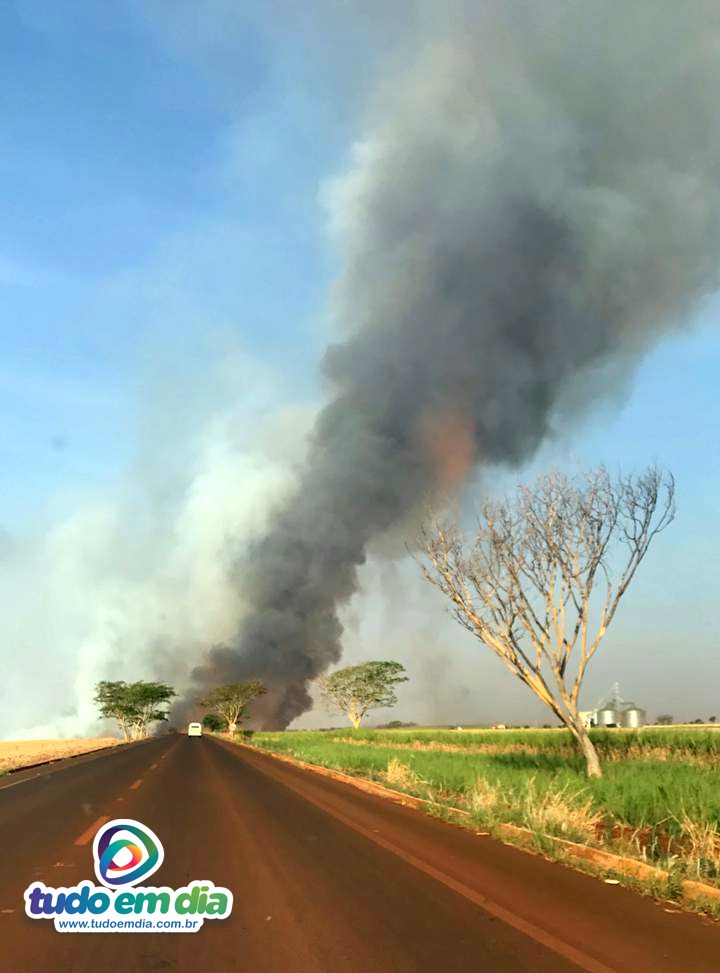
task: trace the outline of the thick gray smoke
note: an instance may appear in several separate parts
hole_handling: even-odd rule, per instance
[[[306,685],[340,658],[342,630],[337,611],[353,594],[369,541],[392,526],[431,491],[455,489],[475,464],[516,464],[530,457],[547,434],[555,405],[568,381],[611,361],[630,367],[664,331],[683,324],[717,283],[720,252],[720,128],[716,111],[720,88],[720,8],[714,3],[655,0],[514,3],[502,0],[477,12],[477,5],[447,7],[457,16],[452,29],[429,40],[412,65],[378,87],[365,139],[356,145],[352,170],[329,189],[331,217],[345,260],[331,306],[344,337],[325,354],[324,367],[333,395],[317,420],[297,492],[275,515],[269,531],[237,570],[244,600],[252,606],[232,643],[214,650],[196,676],[200,683],[248,677],[263,677],[272,687],[267,724],[285,725],[310,706]]]

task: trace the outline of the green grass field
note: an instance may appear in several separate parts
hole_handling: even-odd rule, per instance
[[[676,856],[685,861],[688,873],[714,879],[720,869],[720,729],[648,728],[638,731],[606,730],[592,733],[604,762],[604,777],[589,782],[564,730],[371,730],[309,731],[253,734],[253,743],[263,749],[288,754],[305,761],[381,781],[408,792],[469,810],[480,824],[506,821],[577,839],[624,846],[644,857],[659,860]]]
[[[575,751],[568,731],[555,729],[512,729],[508,730],[474,729],[461,730],[426,728],[391,730],[349,730],[321,731],[321,737],[335,741],[350,740],[354,742],[363,741],[371,745],[436,749],[448,748],[478,752],[489,750],[496,752],[500,750],[549,753],[572,757]],[[682,760],[720,760],[720,728],[670,727],[651,727],[638,730],[593,730],[591,736],[602,757],[606,759],[621,759],[627,756],[649,756],[657,759]]]

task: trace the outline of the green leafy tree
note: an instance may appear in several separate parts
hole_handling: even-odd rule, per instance
[[[208,730],[212,732],[222,732],[227,730],[228,724],[226,719],[216,713],[210,713],[206,714],[203,718],[202,725]]]
[[[147,735],[150,722],[167,720],[167,706],[176,694],[173,688],[164,683],[139,681],[133,683],[103,680],[96,685],[96,694],[94,698],[101,716],[116,720],[123,734],[124,740],[139,739]]]
[[[139,739],[148,736],[149,723],[167,721],[167,710],[173,698],[177,695],[174,689],[165,683],[138,681],[128,686],[130,702],[134,715],[131,726],[131,735],[133,739]]]
[[[103,680],[96,685],[96,693],[94,700],[99,708],[99,714],[104,718],[116,720],[126,742],[130,739],[130,731],[133,715],[130,707],[127,682],[121,681],[111,681]]]
[[[372,709],[391,707],[397,703],[394,687],[399,683],[407,681],[403,665],[394,661],[371,661],[341,669],[323,678],[320,682],[321,695],[328,707],[345,713],[355,729],[359,728],[364,717]]]
[[[224,720],[226,723],[228,732],[232,734],[236,731],[238,724],[243,717],[248,706],[252,700],[266,693],[267,689],[261,681],[249,681],[222,685],[211,690],[198,700],[198,704]]]
[[[662,714],[658,716],[656,722],[660,725],[671,725],[673,722],[673,716],[670,714]]]

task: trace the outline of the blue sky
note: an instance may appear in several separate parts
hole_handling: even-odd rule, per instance
[[[48,493],[68,478],[100,481],[126,463],[131,448],[134,400],[148,360],[166,343],[187,348],[186,364],[193,361],[209,330],[230,331],[255,354],[290,372],[300,396],[307,393],[319,347],[312,323],[328,281],[317,182],[336,164],[342,147],[332,130],[324,140],[304,128],[304,117],[282,110],[287,97],[258,30],[249,25],[222,55],[184,46],[163,31],[168,7],[152,23],[132,4],[73,3],[60,11],[46,4],[19,3],[4,7],[0,46],[3,70],[0,249],[3,331],[0,426],[5,456],[1,471],[6,517],[32,518]],[[291,95],[301,103],[302,83]]]
[[[314,402],[321,396],[317,367],[325,342],[323,318],[326,296],[335,269],[321,200],[323,184],[347,163],[369,72],[398,32],[390,13],[386,21],[359,6],[343,27],[321,3],[303,20],[290,4],[211,2],[26,2],[15,0],[0,12],[2,103],[0,122],[0,470],[0,533],[21,537],[71,511],[78,498],[106,489],[133,466],[148,423],[165,421],[175,434],[196,401],[205,403],[217,395],[214,363],[225,347],[241,348],[266,374],[271,387],[259,411]],[[709,303],[690,328],[656,346],[624,390],[545,447],[533,467],[603,462],[629,470],[654,459],[672,468],[678,480],[679,516],[662,557],[651,559],[623,629],[627,638],[646,639],[668,656],[682,637],[692,644],[699,682],[718,677],[714,608],[720,577],[716,548],[720,470],[717,397],[720,351],[717,307]],[[670,599],[675,628],[647,624]],[[622,664],[632,679],[642,682],[643,664],[640,655]],[[617,654],[597,679],[611,681],[619,666]],[[239,392],[256,378],[240,368],[236,380]],[[171,399],[153,397],[157,386],[174,385]],[[323,8],[329,19],[323,37],[315,33]],[[683,664],[675,653],[673,679]]]

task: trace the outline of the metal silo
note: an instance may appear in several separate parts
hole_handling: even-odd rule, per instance
[[[597,727],[603,728],[621,725],[621,713],[611,705],[608,704],[597,710],[596,721],[597,719]]]
[[[622,713],[622,727],[636,729],[645,725],[646,721],[646,711],[633,703],[629,703]]]

